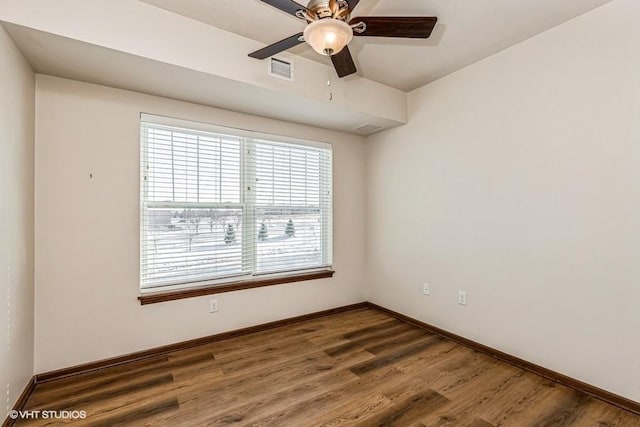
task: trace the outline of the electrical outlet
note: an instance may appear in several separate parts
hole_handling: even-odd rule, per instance
[[[458,294],[458,304],[466,306],[467,304],[467,295],[465,291],[459,291]]]
[[[214,313],[218,312],[218,300],[216,299],[212,299],[214,300],[210,300],[209,303],[210,313]]]
[[[424,295],[429,296],[430,294],[430,285],[427,283],[423,283],[423,293]]]

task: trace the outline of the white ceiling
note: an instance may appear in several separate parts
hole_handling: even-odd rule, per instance
[[[354,39],[350,47],[359,70],[359,74],[369,79],[406,91],[412,90],[553,27],[612,0],[361,0],[352,16],[376,15],[381,16],[437,16],[439,20],[431,38],[427,40],[413,40],[363,37]],[[257,0],[214,1],[210,0],[140,0],[145,2],[266,44],[270,44],[301,31],[305,23]],[[304,44],[290,51],[319,61],[325,61]]]

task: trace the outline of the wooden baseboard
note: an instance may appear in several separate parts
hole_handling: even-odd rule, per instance
[[[19,397],[14,406],[12,410],[16,411],[20,411],[24,410],[26,404],[29,398],[33,392],[35,388],[36,384],[36,379],[34,375],[28,383]],[[7,417],[3,423],[1,427],[11,427],[15,424],[15,420]]]
[[[83,364],[44,373],[38,374],[35,377],[37,384],[48,382],[103,369],[127,363],[164,355],[171,352],[182,350],[227,339],[258,332],[305,321],[343,312],[364,308],[368,306],[366,302],[362,302],[354,304],[280,320],[263,324],[240,329],[204,337],[150,349],[121,356]]]
[[[458,335],[386,308],[373,303],[367,302],[368,307],[375,309],[395,318],[447,339],[475,350],[524,370],[528,371],[560,384],[581,392],[635,414],[640,416],[640,403],[578,380],[557,372],[495,349]]]

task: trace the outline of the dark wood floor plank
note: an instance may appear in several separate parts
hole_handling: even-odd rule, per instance
[[[509,402],[518,399],[517,389],[522,384],[522,380],[532,374],[497,361],[485,367],[485,361],[481,358],[471,365],[465,377],[461,377],[459,381],[454,381],[450,386],[442,387],[442,393],[451,400],[450,404],[423,420],[427,425],[448,426],[466,425],[475,419],[480,418],[491,423],[491,419],[486,416],[487,408],[499,408],[500,412],[508,411],[510,407]],[[539,406],[542,396],[552,396],[556,402],[560,397],[557,393],[557,388],[551,383],[546,382],[541,384],[531,395],[521,401],[518,407],[533,409],[527,416],[513,416],[503,425],[529,425],[545,414],[542,409],[555,410],[556,403]]]
[[[438,343],[438,338],[434,336],[428,336],[420,336],[407,342],[405,346],[399,350],[396,350],[390,353],[386,353],[375,358],[357,365],[350,368],[351,372],[359,376],[366,374],[372,371],[410,357]]]
[[[141,420],[159,413],[169,412],[178,408],[179,404],[175,396],[173,382],[159,381],[157,383],[146,387],[133,387],[125,394],[115,393],[109,397],[93,399],[89,396],[82,395],[77,397],[81,404],[71,403],[71,407],[67,408],[58,407],[52,409],[71,411],[84,411],[87,419],[41,419],[34,423],[23,424],[28,426],[56,426],[64,424],[79,425],[83,426],[92,424],[101,425],[111,425],[119,423],[119,419],[128,420],[124,425],[130,425],[136,420]],[[98,389],[95,393],[101,393]],[[23,423],[18,423],[20,427]],[[167,402],[176,402],[170,404]]]
[[[378,385],[397,381],[403,375],[392,366],[375,372],[365,378],[361,378],[342,387],[326,390],[321,394],[309,399],[303,399],[284,408],[274,408],[269,415],[258,420],[256,425],[304,425],[305,421],[325,419],[334,410],[348,404],[368,399],[371,395],[371,391],[376,389]]]
[[[207,345],[208,348],[217,359],[221,359],[231,357],[235,355],[253,351],[259,348],[271,345],[276,345],[282,342],[287,342],[293,339],[297,339],[303,336],[303,332],[297,332],[293,330],[288,330],[284,331],[277,328],[271,330],[238,337],[227,340],[221,341]]]
[[[163,358],[161,363],[155,363],[136,365],[129,373],[121,367],[117,369],[105,369],[102,376],[93,375],[82,383],[76,380],[72,383],[63,382],[59,387],[55,387],[56,382],[46,383],[50,386],[43,390],[37,388],[28,403],[28,409],[37,409],[59,400],[91,393],[96,389],[107,390],[114,388],[120,388],[132,382],[158,377],[168,372],[179,374],[185,371],[192,373],[194,367],[205,366],[210,369],[210,364],[215,360],[210,352],[205,352],[177,358],[171,356]]]
[[[360,421],[357,425],[363,427],[372,426],[405,426],[417,422],[426,415],[434,411],[449,402],[448,399],[435,391],[430,389],[426,389],[418,392],[401,401],[396,402],[366,421]]]
[[[485,407],[493,405],[494,401],[499,401],[502,396],[510,395],[513,387],[517,385],[525,372],[496,361],[489,367],[485,368],[483,364],[471,365],[465,375],[460,375],[458,380],[454,382],[449,386],[439,388],[442,394],[450,399],[450,403],[422,420],[427,425],[432,424],[440,426],[451,426],[466,425],[481,416]]]
[[[25,407],[35,409],[86,410],[87,420],[18,420],[17,426],[77,425],[82,426],[200,426],[233,425],[287,426],[390,425],[422,427],[443,426],[501,427],[508,426],[565,426],[640,427],[640,417],[409,325],[375,310],[363,308],[170,353],[165,355],[37,385]]]
[[[536,375],[528,373],[523,373],[518,380],[510,387],[509,392],[493,400],[493,404],[485,406],[480,413],[481,418],[486,420],[497,426],[506,426],[511,425],[518,419],[526,419],[530,417],[527,413],[537,412],[543,400],[553,395],[558,384],[548,381],[542,381]]]
[[[164,355],[133,362],[125,363],[120,365],[68,377],[53,381],[41,383],[37,384],[36,388],[38,392],[42,393],[48,390],[53,389],[59,390],[63,388],[72,388],[76,386],[84,387],[93,381],[99,382],[108,376],[123,374],[127,375],[139,370],[144,370],[150,367],[157,367],[162,366],[169,361],[168,356]]]
[[[264,367],[286,361],[293,354],[302,355],[316,351],[318,350],[304,339],[296,337],[290,340],[263,347],[258,348],[254,351],[245,352],[217,359],[219,366],[225,374],[236,373],[248,373]]]
[[[158,414],[171,411],[175,411],[179,409],[179,405],[176,399],[169,399],[142,406],[133,410],[112,415],[100,421],[89,421],[86,425],[89,427],[100,427],[123,426],[132,426],[135,422],[151,418]]]
[[[434,335],[426,334],[419,329],[415,328],[402,333],[400,333],[394,336],[391,336],[382,341],[365,346],[365,350],[366,350],[373,354],[381,355],[397,351],[400,351],[405,348],[417,339],[427,339],[435,344],[446,342],[444,339]],[[419,352],[413,354],[418,354]]]
[[[593,398],[574,391],[570,391],[560,403],[559,401],[559,405],[543,414],[531,424],[534,427],[561,426],[569,426],[574,425],[583,412],[593,399]]]
[[[276,376],[271,372],[274,368],[261,372],[254,373],[255,380],[243,383],[237,391],[233,386],[227,391],[224,387],[212,391],[213,396],[207,396],[208,391],[200,391],[194,394],[192,390],[182,394],[180,401],[183,409],[192,413],[203,412],[207,417],[217,414],[217,411],[235,407],[240,403],[257,400],[269,400],[270,396],[276,395],[284,390],[295,388],[320,380],[337,372],[348,374],[349,381],[358,378],[345,368],[352,363],[361,361],[363,357],[372,357],[367,352],[357,351],[342,360],[333,359],[325,355],[317,359],[318,364],[312,367],[308,359],[300,366],[307,365],[302,371],[296,370],[295,363],[280,367],[292,375],[282,375],[282,371],[276,371]],[[281,402],[267,409],[267,413],[282,409]],[[179,421],[179,417],[167,419],[165,424],[172,425],[175,421]],[[240,381],[245,381],[245,376],[235,377]],[[289,402],[293,399],[300,401],[289,394]],[[231,418],[225,417],[226,423],[230,422]],[[210,408],[214,408],[213,413]]]
[[[198,414],[191,418],[194,424],[211,426],[232,424],[251,425],[273,412],[273,408],[279,408],[283,402],[288,402],[293,399],[300,400],[310,399],[325,392],[330,389],[340,388],[357,381],[357,377],[345,370],[330,372],[326,375],[320,376],[288,388],[284,387],[274,393],[261,393],[244,399],[228,406],[213,408]]]
[[[469,425],[469,427],[495,427],[495,426],[487,421],[484,420],[479,418],[475,418]]]
[[[382,331],[390,330],[388,329],[399,326],[406,326],[406,324],[403,325],[403,323],[395,319],[385,319],[378,323],[370,326],[366,326],[349,332],[343,333],[344,338],[351,340],[356,340],[371,334],[376,334]]]
[[[348,399],[346,403],[325,413],[315,424],[323,427],[346,426],[352,426],[363,422],[368,426],[374,426],[378,425],[368,421],[382,411],[387,412],[392,403],[384,394],[373,392],[355,399]]]
[[[571,391],[553,382],[545,381],[544,382],[536,383],[522,397],[514,396],[516,404],[510,403],[504,406],[501,415],[494,419],[487,417],[494,425],[502,427],[510,426],[516,424],[532,424],[549,412],[558,407],[559,403],[563,401],[563,395]],[[492,412],[500,412],[500,408],[492,408],[488,406],[483,409],[484,414],[489,410]],[[526,375],[524,381],[529,381]]]
[[[388,317],[367,309],[364,309],[335,314],[336,318],[323,318],[313,319],[283,328],[276,328],[266,331],[255,333],[206,345],[217,358],[225,358],[238,354],[252,351],[257,348],[272,345],[295,338],[302,338],[313,341],[316,337],[321,340],[329,336],[334,338],[342,333],[357,329],[370,322],[389,321]]]
[[[381,348],[385,349],[394,344],[408,341],[419,336],[424,336],[423,332],[416,328],[408,327],[401,324],[389,327],[389,328],[376,331],[354,338],[349,339],[346,343],[335,346],[324,347],[324,351],[332,357],[349,351],[353,349],[362,348],[374,354]]]
[[[234,373],[225,376],[215,383],[215,387],[205,383],[197,383],[192,387],[180,391],[181,396],[180,403],[184,404],[192,400],[220,404],[226,403],[234,398],[271,388],[275,385],[286,383],[315,376],[318,373],[329,371],[335,368],[334,361],[320,350],[310,354],[293,358],[285,362],[256,370],[249,375]]]
[[[339,340],[351,341],[346,335],[356,334],[365,335],[373,330],[382,330],[393,325],[399,325],[395,319],[381,318],[378,315],[360,319],[352,319],[347,322],[342,322],[336,325],[326,326],[314,332],[308,332],[304,334],[305,338],[314,344],[320,346],[327,345]]]
[[[229,407],[237,403],[253,399],[257,396],[268,396],[275,393],[284,388],[295,386],[341,370],[348,372],[345,368],[351,363],[360,361],[372,356],[364,351],[357,355],[352,355],[355,359],[338,360],[328,357],[323,351],[304,356],[299,356],[281,364],[268,367],[253,372],[249,375],[238,375],[234,374],[226,376],[213,387],[206,387],[197,386],[181,390],[178,396],[181,408],[190,413],[207,412],[212,408],[222,408]],[[180,421],[178,415],[177,418],[167,420],[168,426]]]
[[[33,409],[52,411],[74,410],[80,408],[84,408],[93,403],[117,398],[123,396],[130,395],[140,391],[150,391],[153,393],[156,387],[173,383],[174,380],[172,374],[163,375],[139,381],[132,381],[119,387],[106,389],[104,388],[98,388],[78,395],[68,396],[63,399],[56,399]]]
[[[592,401],[576,419],[576,425],[590,425],[602,427],[640,427],[640,417],[636,417],[628,412],[618,410],[617,408],[600,401]]]
[[[424,351],[417,353],[412,357],[398,361],[394,364],[401,372],[424,375],[430,372],[433,379],[445,373],[453,372],[455,367],[463,368],[465,361],[473,357],[473,352],[466,348],[449,341],[442,341],[428,348]],[[433,369],[438,367],[443,364],[442,369]]]

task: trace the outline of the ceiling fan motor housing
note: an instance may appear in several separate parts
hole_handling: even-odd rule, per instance
[[[321,19],[331,18],[347,22],[350,17],[350,10],[347,2],[343,0],[310,0],[307,7],[307,13],[305,17],[309,23]]]

